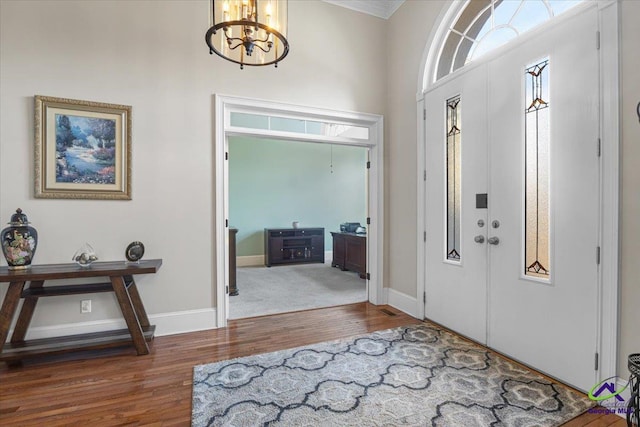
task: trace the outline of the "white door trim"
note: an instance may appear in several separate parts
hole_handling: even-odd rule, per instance
[[[214,115],[215,129],[214,134],[215,178],[215,224],[214,228],[215,258],[213,269],[217,327],[227,326],[228,310],[226,287],[229,279],[228,262],[229,261],[227,224],[228,214],[228,162],[225,155],[228,151],[228,137],[232,135],[240,135],[293,141],[337,144],[369,148],[370,156],[368,212],[371,222],[367,227],[367,266],[371,277],[368,283],[369,301],[374,304],[385,304],[383,289],[383,255],[384,217],[383,119],[381,115],[333,110],[216,94]],[[329,136],[246,128],[231,126],[230,119],[231,112],[267,115],[364,127],[369,129],[369,139],[360,139],[337,136]]]
[[[600,36],[600,126],[602,174],[601,187],[600,238],[601,246],[598,313],[593,314],[597,319],[597,328],[599,361],[598,380],[615,376],[617,371],[619,271],[618,267],[619,253],[619,124],[619,6],[617,0],[599,0],[595,2],[599,10]],[[425,128],[429,124],[424,118],[424,94],[434,85],[433,78],[439,52],[431,46],[441,40],[450,23],[443,20],[453,20],[465,2],[456,1],[445,7],[440,15],[441,22],[434,29],[425,48],[420,70],[418,86],[422,88],[417,95],[417,168],[418,174],[417,197],[417,224],[416,251],[417,255],[416,312],[420,319],[425,318],[425,309],[423,299],[427,272],[424,264],[425,244],[424,240],[425,220],[426,184],[423,178],[426,164],[424,143]],[[513,44],[508,44],[505,48],[513,48]],[[487,61],[495,55],[488,54]],[[463,67],[459,72],[464,72],[467,67]]]
[[[619,6],[617,1],[599,2],[600,18],[600,91],[601,95],[600,106],[600,134],[602,145],[601,166],[602,170],[601,193],[601,232],[600,304],[598,316],[600,353],[599,381],[617,375],[618,323],[619,273],[619,216],[620,212],[619,189],[619,146],[620,142],[619,127],[620,84],[619,79]]]

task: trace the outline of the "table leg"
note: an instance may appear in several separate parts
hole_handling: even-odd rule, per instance
[[[12,335],[11,342],[14,343],[24,341],[28,327],[29,327],[35,308],[38,301],[38,297],[29,296],[24,299],[21,310]],[[45,281],[41,280],[39,281],[32,281],[29,286],[29,289],[36,288],[42,288]]]
[[[0,353],[2,350],[7,338],[10,325],[17,309],[23,288],[26,282],[22,281],[20,282],[10,282],[1,308],[0,309]]]
[[[138,291],[137,286],[132,276],[125,276],[125,282],[129,284],[128,287],[128,292],[139,322],[142,327],[146,327],[151,326],[142,301]]]
[[[149,354],[149,349],[145,339],[131,299],[122,276],[112,276],[110,278],[112,286],[118,300],[124,318],[126,322],[132,338],[135,347],[137,351],[138,355]]]

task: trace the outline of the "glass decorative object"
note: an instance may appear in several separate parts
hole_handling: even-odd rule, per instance
[[[32,260],[36,250],[38,235],[36,229],[31,226],[26,216],[19,207],[12,216],[8,227],[3,229],[0,235],[3,253],[8,265],[8,270],[17,270],[30,268]]]
[[[89,267],[93,262],[99,260],[94,250],[90,244],[86,243],[78,249],[73,256],[72,260],[82,267]]]

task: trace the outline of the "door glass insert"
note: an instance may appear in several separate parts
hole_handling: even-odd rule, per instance
[[[446,192],[447,204],[446,202],[447,209],[446,224],[447,236],[446,259],[460,262],[461,258],[460,243],[460,219],[461,197],[461,122],[460,95],[447,100],[446,105],[447,128],[446,132],[446,160],[447,188]]]
[[[550,271],[550,211],[549,194],[550,178],[549,174],[550,164],[549,88],[549,60],[547,59],[527,68],[524,73],[525,83],[525,199],[525,265],[524,271],[526,276],[549,279]]]

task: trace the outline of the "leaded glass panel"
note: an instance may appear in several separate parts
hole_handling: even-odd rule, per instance
[[[549,60],[547,59],[525,69],[525,104],[524,108],[525,120],[525,258],[524,272],[528,277],[549,278],[551,266],[550,261],[550,209],[549,194],[550,178],[549,174],[550,164],[549,86],[548,82],[549,70]]]
[[[446,165],[447,187],[446,198],[447,196],[447,216],[446,223],[447,236],[446,259],[460,262],[461,257],[460,244],[460,230],[461,220],[460,218],[461,206],[461,121],[460,96],[457,96],[446,101],[446,107],[447,126],[446,137]]]
[[[453,72],[473,60],[499,47],[522,34],[581,3],[586,0],[476,0],[467,2],[466,6],[451,25],[448,34],[440,48],[437,69],[435,79],[439,79]]]

